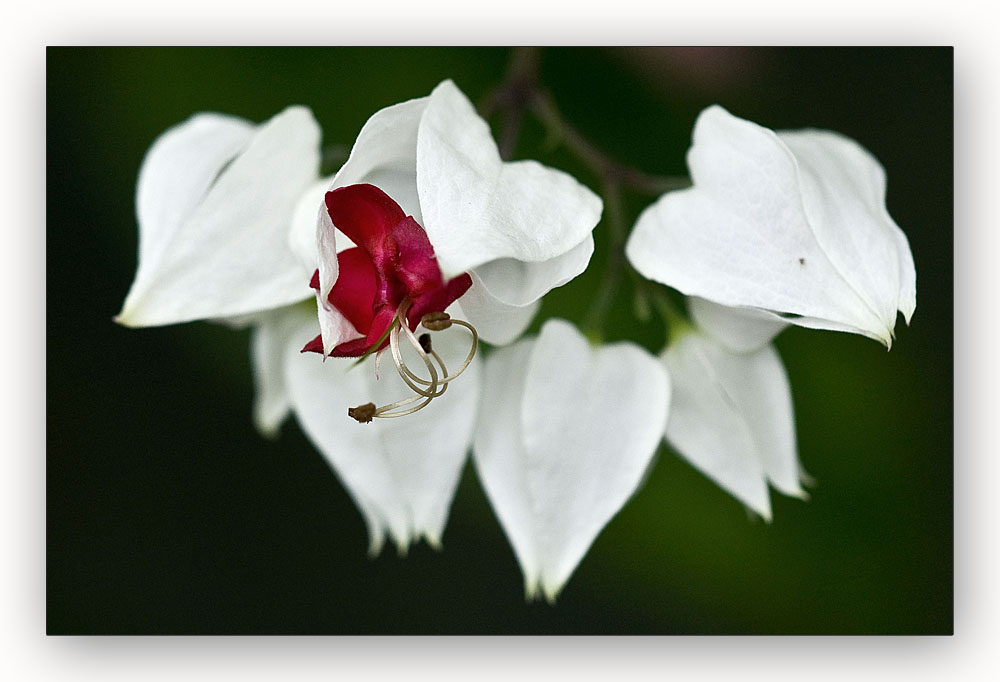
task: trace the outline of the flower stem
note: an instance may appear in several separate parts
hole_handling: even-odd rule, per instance
[[[691,330],[693,326],[685,314],[680,311],[663,288],[655,283],[643,279],[641,282],[668,329],[669,342],[673,343],[681,336]]]
[[[592,143],[567,121],[559,111],[552,94],[538,88],[529,102],[530,109],[535,116],[560,143],[582,163],[604,180],[613,180],[620,185],[644,194],[658,196],[666,192],[688,187],[692,184],[687,177],[660,176],[649,174],[611,158]]]
[[[513,155],[525,111],[530,112],[543,126],[548,134],[562,145],[602,181],[613,180],[623,187],[645,194],[657,196],[666,192],[688,187],[692,184],[687,177],[665,176],[650,174],[612,158],[591,142],[562,116],[551,93],[539,83],[540,47],[518,47],[513,48],[504,81],[489,93],[479,108],[480,114],[487,118],[502,110],[505,116],[499,144],[502,158],[507,161]]]
[[[602,339],[601,326],[618,292],[624,271],[628,273],[636,293],[637,301],[647,307],[644,313],[636,313],[640,318],[648,314],[648,301],[652,300],[667,327],[678,332],[690,323],[672,304],[665,292],[653,287],[628,264],[624,251],[627,235],[626,217],[622,193],[623,189],[657,197],[667,192],[692,186],[688,178],[650,174],[610,157],[564,118],[550,92],[541,86],[539,76],[540,49],[536,47],[513,48],[504,81],[490,92],[478,109],[486,119],[498,112],[503,113],[498,145],[502,159],[511,160],[515,152],[525,114],[530,113],[543,127],[547,135],[561,145],[599,179],[605,210],[602,220],[608,227],[607,243],[608,255],[598,291],[581,327],[591,339]]]
[[[603,217],[608,226],[608,252],[606,265],[597,294],[586,315],[583,325],[584,332],[600,339],[601,324],[617,293],[623,271],[626,267],[624,250],[626,231],[624,211],[619,182],[607,178],[602,188],[605,210]]]

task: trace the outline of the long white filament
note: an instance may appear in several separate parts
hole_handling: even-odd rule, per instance
[[[398,374],[407,386],[417,394],[377,408],[371,403],[349,410],[349,415],[360,422],[367,422],[374,418],[392,418],[405,416],[416,412],[429,405],[432,400],[444,394],[450,382],[462,374],[471,363],[478,349],[478,332],[471,324],[463,320],[454,319],[444,313],[429,313],[420,320],[428,331],[442,331],[455,324],[467,328],[472,334],[471,348],[465,360],[458,370],[450,374],[443,360],[433,348],[430,342],[430,334],[423,334],[420,339],[410,330],[406,316],[413,302],[407,297],[398,307],[389,332],[390,351]],[[430,378],[426,379],[413,372],[404,360],[400,344],[401,333],[418,354],[427,369]],[[419,404],[410,407],[415,401]],[[382,355],[380,350],[377,359]]]

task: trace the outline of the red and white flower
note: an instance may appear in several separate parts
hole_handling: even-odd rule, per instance
[[[199,114],[164,133],[149,149],[140,173],[136,197],[140,239],[138,272],[117,321],[136,328],[206,319],[253,326],[252,353],[258,390],[255,418],[261,431],[274,434],[290,411],[343,480],[368,522],[373,552],[388,534],[402,550],[421,535],[436,544],[472,437],[480,391],[479,361],[461,351],[462,333],[436,334],[432,354],[416,341],[422,318],[431,332],[447,325],[446,308],[485,341],[499,345],[515,340],[532,320],[542,295],[584,271],[594,250],[591,232],[601,216],[601,199],[570,176],[532,161],[502,162],[486,124],[452,82],[444,81],[427,97],[384,108],[365,124],[346,163],[333,178],[319,178],[320,130],[308,109],[293,106],[261,125],[218,114]],[[347,408],[367,398],[389,399],[405,390],[416,394],[396,404],[435,400],[433,409],[359,427],[346,417]],[[356,357],[391,345],[399,374],[349,371],[346,361],[322,361],[302,347],[327,355]],[[449,375],[444,359],[467,357],[460,370]],[[431,379],[416,379],[411,363],[429,368]],[[301,304],[316,297],[318,314]]]

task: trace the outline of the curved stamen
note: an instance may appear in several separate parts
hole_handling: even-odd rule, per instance
[[[349,415],[361,422],[367,422],[374,418],[391,418],[405,416],[423,409],[435,398],[444,394],[450,382],[458,377],[469,367],[478,349],[478,333],[474,326],[466,321],[452,318],[445,312],[426,313],[421,319],[421,324],[430,331],[443,331],[455,324],[465,327],[472,335],[472,345],[465,360],[457,371],[450,373],[442,359],[432,347],[429,334],[423,334],[419,339],[410,328],[406,316],[413,303],[407,296],[399,305],[392,323],[387,331],[389,347],[397,372],[406,385],[417,394],[377,408],[371,403],[349,410]],[[424,379],[410,369],[403,358],[399,338],[401,333],[405,335],[406,339],[418,354],[428,370],[431,379]],[[376,373],[380,363],[383,349],[376,353]],[[419,401],[418,405],[399,411],[394,411]],[[440,368],[440,375],[435,367],[435,362]]]
[[[431,396],[415,395],[375,409],[371,416],[381,418],[391,418],[405,416],[413,413],[422,409],[428,405],[434,397],[444,392],[443,388],[437,395]],[[409,409],[399,412],[391,413],[392,410],[412,403],[422,399],[424,400],[421,404]],[[444,365],[440,358],[436,353],[431,353],[442,367],[442,371],[446,373]]]
[[[404,382],[417,394],[430,398],[437,397],[443,393],[444,388],[439,392],[437,388],[439,384],[438,374],[427,354],[413,335],[405,321],[405,315],[409,305],[409,299],[405,299],[397,310],[397,319],[401,322],[393,330],[390,336],[390,347],[397,372]],[[427,367],[431,377],[430,381],[425,380],[413,373],[406,365],[399,346],[399,334],[402,329],[406,332],[407,338],[414,347]],[[417,383],[430,387],[425,389],[415,385]]]
[[[454,374],[447,376],[441,383],[447,383],[461,375],[468,367],[471,363],[477,352],[479,339],[477,331],[473,325],[466,321],[453,318],[449,318],[452,324],[457,324],[466,328],[472,333],[472,344],[469,352],[465,360],[459,369]]]
[[[448,329],[453,323],[463,326],[470,330],[472,337],[472,345],[466,359],[458,370],[452,374],[438,381],[444,386],[459,376],[465,371],[471,363],[478,349],[478,332],[471,324],[463,320],[452,318],[446,313],[429,313],[421,318],[421,324],[426,328],[434,331]],[[407,325],[403,325],[400,331],[406,335],[414,347],[419,347],[419,351],[423,350],[422,345]],[[420,383],[427,383],[416,376],[402,362],[402,367],[397,366],[397,371],[403,371]]]
[[[446,378],[442,380],[437,380],[437,385],[441,386],[441,390],[436,392],[432,397],[438,397],[444,393],[447,388],[447,383],[456,377],[457,374],[449,376],[447,368],[440,356],[433,350],[430,339],[430,335],[425,333],[416,339],[415,349],[422,353],[433,357],[437,362]],[[420,384],[431,386],[433,382],[429,382],[413,373],[400,357],[400,361],[397,365],[397,370],[405,382],[408,378]],[[407,339],[413,341],[414,337],[410,334]],[[422,393],[424,396],[429,394]]]

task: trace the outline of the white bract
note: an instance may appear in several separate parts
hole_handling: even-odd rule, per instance
[[[320,130],[308,108],[290,107],[267,122],[256,126],[242,119],[211,113],[198,114],[166,131],[151,145],[140,170],[136,197],[139,232],[139,262],[136,276],[117,321],[127,326],[141,327],[250,314],[303,300],[311,294],[307,285],[312,269],[297,260],[290,246],[293,211],[304,190],[318,178]]]
[[[568,175],[533,162],[502,163],[487,126],[452,81],[444,81],[430,96],[382,109],[365,124],[347,162],[332,180],[319,178],[320,130],[308,108],[291,107],[261,125],[219,114],[201,113],[165,132],[149,149],[140,171],[136,198],[140,240],[138,273],[117,321],[136,328],[204,319],[253,325],[252,355],[258,392],[254,418],[262,433],[275,435],[290,410],[336,471],[368,522],[372,551],[378,551],[387,533],[401,549],[420,536],[438,544],[457,480],[471,442],[480,387],[479,358],[428,410],[383,424],[358,425],[346,415],[347,408],[369,400],[394,400],[405,396],[397,377],[387,370],[377,383],[371,365],[347,371],[350,360],[321,361],[320,356],[298,352],[318,332],[309,283],[315,268],[327,293],[338,275],[337,252],[353,245],[333,230],[322,203],[326,189],[360,183],[379,186],[424,226],[446,279],[469,270],[474,283],[455,312],[475,322],[483,339],[502,344],[519,336],[537,310],[539,297],[584,271],[594,247],[591,234],[603,207],[596,195]],[[325,305],[319,308],[326,347],[357,335],[351,323]],[[468,343],[467,335],[457,327],[434,335],[435,346],[454,368],[466,354],[451,347]]]
[[[775,132],[736,117],[715,105],[699,114],[687,159],[694,187],[666,194],[641,214],[625,250],[633,266],[645,276],[689,294],[726,306],[751,309],[759,316],[807,327],[855,332],[891,345],[898,310],[908,322],[915,308],[915,269],[907,239],[885,210],[885,171],[874,157],[855,142],[834,132],[815,130]]]
[[[573,326],[561,320],[548,320],[537,339],[527,339],[494,352],[486,361],[483,400],[474,445],[474,459],[481,482],[521,564],[528,599],[542,594],[552,602],[600,531],[637,489],[663,435],[670,398],[670,381],[657,359],[632,343],[616,343],[594,350]]]
[[[371,553],[378,554],[387,533],[402,554],[410,543],[424,537],[432,547],[439,547],[452,498],[471,442],[479,400],[481,362],[475,360],[464,374],[429,408],[400,419],[375,420],[362,426],[347,417],[346,409],[366,398],[383,405],[404,396],[408,390],[394,371],[381,371],[377,380],[370,367],[352,368],[350,359],[322,362],[317,355],[299,353],[303,338],[315,333],[316,316],[308,306],[289,308],[259,325],[255,332],[259,341],[274,348],[273,364],[263,359],[282,383],[260,381],[258,407],[285,403],[293,410],[307,436],[324,455],[360,509],[368,527]],[[466,336],[458,328],[434,335],[434,349],[447,359],[464,357],[468,347]],[[255,348],[255,358],[259,360],[264,353],[259,344]]]
[[[802,474],[796,447],[793,406],[787,374],[775,348],[767,342],[746,352],[734,352],[730,344],[697,328],[674,330],[672,340],[661,357],[671,377],[673,393],[665,434],[667,440],[682,456],[716,483],[766,520],[771,518],[768,482],[784,494],[805,498],[805,494],[800,485]],[[720,328],[737,329],[742,319],[742,311],[732,311],[733,319],[727,323],[721,322],[725,312],[721,307],[710,312]],[[749,336],[739,333],[737,339]]]

